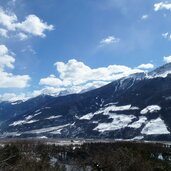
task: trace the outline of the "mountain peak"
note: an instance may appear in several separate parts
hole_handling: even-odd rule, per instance
[[[168,64],[163,65],[160,67],[159,67],[152,71],[148,73],[148,76],[153,77],[167,77],[168,74],[171,74],[171,63],[166,63]]]

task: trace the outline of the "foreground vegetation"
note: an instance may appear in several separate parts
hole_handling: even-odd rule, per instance
[[[85,143],[81,145],[75,145],[61,146],[53,144],[48,144],[44,142],[26,141],[15,141],[11,142],[2,143],[0,149],[0,171],[92,171],[90,170],[99,171],[171,171],[171,146],[155,143],[124,142],[102,143]]]

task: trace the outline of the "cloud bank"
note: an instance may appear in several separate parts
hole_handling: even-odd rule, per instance
[[[40,79],[40,80],[39,84],[44,86],[56,88],[64,90],[75,91],[73,92],[78,93],[85,90],[93,88],[97,88],[123,77],[132,74],[139,72],[143,72],[142,70],[138,69],[133,69],[126,66],[120,65],[110,65],[106,67],[102,67],[93,69],[86,65],[82,62],[75,60],[77,59],[72,59],[67,62],[68,63],[60,62],[56,62],[54,65],[59,75],[59,77],[54,76],[56,75],[51,75],[45,78]]]
[[[35,90],[32,92],[23,93],[19,94],[11,93],[5,93],[1,95],[0,94],[0,99],[3,100],[8,100],[12,101],[21,100],[26,100],[30,98],[35,97],[42,94],[55,95],[61,95],[84,92],[93,89],[98,88],[107,84],[113,81],[129,75],[132,74],[136,73],[143,72],[154,67],[153,64],[147,63],[149,64],[142,64],[135,68],[131,68],[123,65],[110,65],[106,67],[92,68],[88,66],[82,62],[76,60],[76,59],[72,59],[65,63],[63,62],[58,62],[54,63],[57,72],[56,75],[52,74],[47,77],[40,79],[39,83],[42,88]],[[17,88],[20,88],[28,86],[28,82],[30,79],[29,75],[21,76],[17,80],[15,75],[12,75],[12,79],[11,83],[8,83],[8,85],[16,85]],[[7,53],[8,50],[4,48],[4,50],[2,47],[1,53]],[[11,62],[7,63],[12,69],[13,67],[13,61]],[[19,82],[18,86],[14,81]],[[2,88],[2,83],[0,83],[0,87]],[[7,87],[7,84],[4,86]],[[23,83],[20,82],[23,81]],[[21,87],[19,87],[20,84]],[[2,64],[5,65],[7,64]]]

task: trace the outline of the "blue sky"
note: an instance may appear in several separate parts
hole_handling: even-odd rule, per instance
[[[171,39],[170,35],[171,31],[171,1],[163,1],[153,0],[149,1],[137,0],[63,0],[29,0],[1,0],[0,5],[0,57],[3,62],[5,58],[5,63],[0,62],[0,73],[2,79],[0,82],[0,96],[2,100],[11,98],[18,99],[25,97],[30,97],[44,93],[51,94],[63,91],[79,92],[92,87],[99,87],[121,77],[132,73],[150,70],[167,62],[171,62]],[[9,62],[12,66],[8,66]]]

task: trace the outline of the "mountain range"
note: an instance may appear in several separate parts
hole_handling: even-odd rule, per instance
[[[87,138],[102,139],[106,138],[113,139],[139,140],[170,141],[171,139],[171,80],[171,62],[147,73],[137,73],[114,81],[109,84],[99,88],[82,93],[76,94],[71,94],[55,97],[47,95],[41,95],[26,101],[6,102],[0,102],[0,118],[1,122],[0,129],[1,131],[0,138],[15,137],[23,138],[27,137],[50,138]]]

